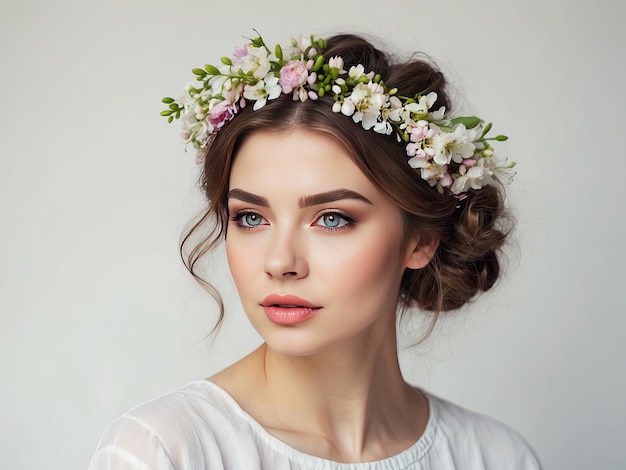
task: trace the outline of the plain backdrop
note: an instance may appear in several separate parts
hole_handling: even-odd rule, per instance
[[[626,421],[625,335],[626,289],[624,235],[626,223],[621,179],[626,159],[624,142],[626,5],[622,0],[587,2],[570,0],[378,1],[275,0],[234,2],[139,0],[82,1],[4,0],[0,5],[0,469],[84,469],[103,430],[114,417],[137,404],[197,378],[206,377],[246,354],[261,342],[241,312],[222,254],[216,253],[214,275],[229,307],[227,324],[212,346],[205,338],[216,316],[215,305],[187,274],[178,257],[178,239],[186,223],[202,208],[193,153],[184,153],[176,127],[160,116],[162,96],[176,96],[193,77],[190,70],[230,54],[256,27],[271,44],[313,32],[320,35],[343,31],[371,34],[402,57],[419,50],[429,53],[449,76],[459,111],[474,113],[494,122],[496,132],[510,135],[499,151],[518,161],[518,178],[510,188],[509,201],[518,219],[507,275],[497,288],[464,311],[451,315],[425,344],[401,355],[407,379],[434,393],[496,417],[518,429],[535,448],[546,468],[575,470],[626,468],[623,428]]]

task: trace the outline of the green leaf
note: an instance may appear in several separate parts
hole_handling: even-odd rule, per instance
[[[508,140],[508,136],[503,135],[499,135],[495,137],[496,142],[497,141],[504,141]]]
[[[452,124],[455,125],[460,123],[465,125],[466,128],[469,129],[473,128],[477,126],[483,122],[482,120],[474,116],[466,116],[462,117],[458,117],[451,120]]]
[[[172,110],[165,110],[160,113],[161,116],[170,116],[175,112]]]
[[[191,71],[197,76],[202,77],[206,76],[206,72],[202,69],[198,68],[195,68]]]
[[[169,97],[166,97],[162,99],[162,102],[166,104],[170,104],[174,102],[175,100],[173,98]]]
[[[168,119],[168,123],[171,123],[172,122],[174,117],[173,116],[169,116]]]
[[[221,59],[220,59],[223,64],[230,66],[234,65],[233,64],[231,59],[227,57],[221,57]]]
[[[178,110],[179,107],[177,103],[171,103],[169,106],[170,109],[174,111]]]
[[[220,75],[220,71],[215,66],[208,64],[206,64],[205,67],[206,72],[210,75]]]

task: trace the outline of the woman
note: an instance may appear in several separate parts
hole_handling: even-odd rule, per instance
[[[486,136],[490,126],[475,118],[449,118],[444,76],[431,65],[418,59],[396,65],[364,39],[344,34],[325,40],[293,41],[291,48],[268,48],[260,36],[217,66],[193,69],[201,87],[190,86],[181,100],[163,99],[170,106],[163,115],[183,120],[183,137],[196,148],[203,167],[201,182],[209,204],[205,216],[183,239],[183,248],[194,241],[202,225],[212,224],[211,234],[191,248],[187,265],[193,274],[197,261],[224,238],[229,265],[246,314],[265,342],[258,350],[207,380],[197,381],[136,408],[111,423],[91,461],[91,469],[129,468],[180,469],[453,469],[536,469],[540,467],[531,449],[516,432],[492,419],[467,411],[404,382],[397,360],[396,314],[417,314],[415,307],[436,315],[462,306],[479,292],[490,289],[499,276],[498,253],[507,235],[498,180],[510,178],[512,165],[497,160]]]

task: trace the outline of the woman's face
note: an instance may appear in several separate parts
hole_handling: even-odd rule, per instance
[[[248,137],[235,157],[230,176],[228,207],[230,217],[226,239],[228,262],[244,308],[251,322],[272,350],[282,354],[302,356],[321,352],[326,348],[352,341],[368,341],[386,334],[393,334],[400,281],[406,267],[422,267],[425,262],[414,240],[404,243],[400,210],[367,179],[342,147],[328,135],[319,132],[297,129],[286,133],[257,132]]]

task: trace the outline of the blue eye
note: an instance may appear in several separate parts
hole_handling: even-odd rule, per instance
[[[315,224],[324,228],[332,230],[335,229],[340,229],[354,222],[353,220],[337,212],[328,212],[321,215],[317,220]]]
[[[260,215],[254,212],[241,212],[231,217],[231,218],[239,227],[246,228],[254,228],[267,223],[265,219]]]
[[[243,225],[253,227],[257,226],[262,224],[264,220],[260,215],[255,213],[250,212],[245,214],[244,214],[241,220],[243,224]]]

